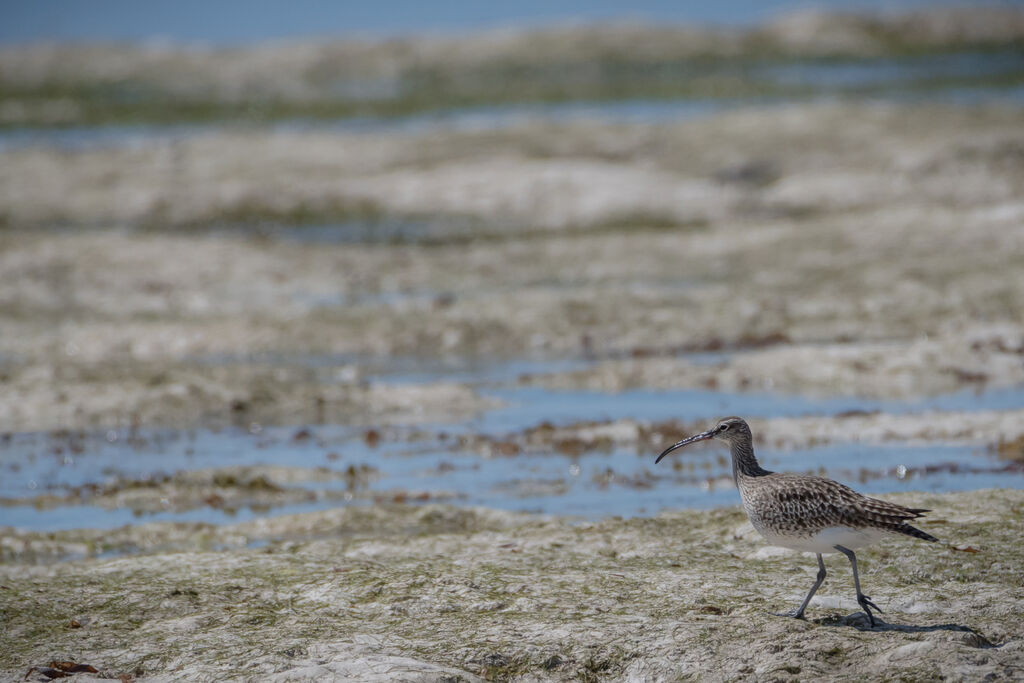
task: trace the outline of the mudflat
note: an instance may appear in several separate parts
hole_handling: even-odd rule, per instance
[[[89,138],[81,145],[26,141],[0,145],[0,474],[0,605],[4,633],[0,670],[11,679],[64,660],[144,679],[569,680],[672,678],[1020,678],[1024,669],[1019,484],[1024,446],[1024,118],[1011,97],[967,104],[936,97],[839,97],[761,99],[685,117],[548,116],[535,111],[474,126],[473,118],[357,126],[210,123]],[[804,623],[769,614],[796,606],[814,578],[814,559],[767,549],[735,507],[673,511],[671,485],[729,493],[725,460],[636,465],[710,417],[719,403],[742,405],[778,469],[830,470],[875,448],[915,448],[918,465],[862,466],[861,480],[890,499],[933,510],[923,527],[942,544],[895,538],[860,553],[863,588],[884,610],[884,626],[870,631],[854,600],[848,565],[835,559]],[[584,515],[551,515],[516,500],[555,500],[584,486]],[[56,53],[40,48],[0,56],[31,76]],[[601,512],[623,493],[658,501],[623,518]],[[422,487],[387,488],[399,461],[424,468]],[[466,494],[499,461],[507,479],[484,492],[508,508]],[[125,514],[122,524],[75,523],[77,509]],[[594,408],[546,416],[528,404],[562,410],[559,400],[594,399]],[[984,466],[984,490],[948,492],[978,472]],[[212,79],[236,57],[209,55]],[[658,415],[629,406],[642,398]]]
[[[535,680],[693,678],[712,680],[830,678],[856,681],[874,675],[911,678],[1016,679],[1024,665],[1022,559],[1018,536],[1024,493],[995,490],[958,494],[898,496],[899,502],[934,509],[922,527],[942,540],[938,545],[897,537],[859,554],[862,586],[886,612],[873,631],[854,600],[848,564],[839,555],[827,558],[829,577],[808,609],[807,622],[771,615],[798,605],[817,570],[812,556],[767,549],[737,508],[666,513],[656,517],[586,523],[443,505],[353,508],[218,527],[208,525],[133,527],[142,555],[40,566],[0,564],[6,645],[0,657],[0,671],[13,678],[55,659],[89,664],[106,676],[130,675],[155,680],[199,680],[213,678],[407,680]],[[28,535],[16,540],[26,546],[53,542],[47,535]],[[61,540],[90,543],[91,532],[60,533]]]

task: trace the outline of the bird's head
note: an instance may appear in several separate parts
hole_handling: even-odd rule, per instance
[[[656,459],[656,463],[673,451],[689,444],[710,439],[718,439],[729,443],[744,442],[749,443],[751,436],[750,428],[745,421],[738,417],[726,417],[719,420],[710,429],[682,440],[674,444],[661,453]]]

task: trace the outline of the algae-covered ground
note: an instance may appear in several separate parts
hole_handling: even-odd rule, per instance
[[[849,565],[841,556],[828,557],[829,576],[802,622],[771,613],[794,608],[814,579],[814,556],[767,550],[737,508],[708,512],[679,511],[652,518],[584,523],[443,506],[350,508],[290,519],[265,520],[229,527],[196,526],[178,529],[174,550],[156,550],[169,539],[155,537],[140,556],[41,566],[0,565],[0,593],[5,645],[0,655],[0,671],[12,679],[55,660],[89,664],[106,676],[130,675],[155,680],[317,680],[334,677],[356,680],[671,680],[676,679],[861,680],[866,676],[910,680],[1007,680],[1024,676],[1024,560],[1018,538],[1024,507],[1022,492],[996,490],[961,494],[900,496],[900,502],[933,508],[923,527],[943,540],[936,545],[897,537],[859,554],[863,588],[885,612],[873,630],[855,603]],[[45,535],[25,534],[24,544],[47,543]],[[90,532],[67,532],[62,540],[89,539]],[[291,539],[275,539],[286,528]]]
[[[1001,679],[1024,678],[1022,522],[1024,456],[1024,117],[1019,100],[1022,12],[1010,6],[986,11],[936,10],[876,18],[804,14],[758,28],[713,33],[635,26],[573,27],[458,37],[208,50],[122,46],[23,46],[0,49],[0,178],[0,679],[44,679],[80,664],[79,678],[348,680]],[[846,558],[829,557],[830,575],[802,622],[771,615],[796,606],[814,579],[814,558],[769,550],[745,522],[721,452],[698,450],[655,468],[652,454],[703,425],[723,406],[742,406],[770,468],[829,473],[897,501],[934,510],[922,524],[941,544],[894,538],[860,553],[864,590],[885,610],[883,626],[871,630],[856,605]],[[457,112],[450,117],[312,123],[310,118],[408,113],[438,107]],[[540,103],[598,98],[582,109],[545,109]],[[550,514],[571,498],[579,517]],[[855,84],[837,94],[826,86],[840,76]],[[527,109],[473,109],[511,102]],[[717,99],[694,110],[693,96]]]
[[[864,14],[805,12],[782,16],[758,26],[702,27],[637,22],[496,29],[470,35],[408,35],[382,39],[358,38],[279,41],[262,45],[215,46],[160,44],[46,44],[0,47],[0,128],[69,126],[76,125],[244,121],[253,124],[293,119],[383,118],[505,104],[648,99],[805,96],[839,89],[861,93],[926,92],[945,87],[1019,86],[1024,76],[1013,62],[1024,41],[1024,15],[1014,6],[931,7],[917,12]],[[967,69],[921,69],[917,58],[952,52],[968,56]],[[974,54],[998,53],[1011,68],[990,70],[971,61]],[[821,80],[804,78],[839,62],[838,78]],[[858,74],[877,67],[882,78],[861,78]],[[900,66],[909,67],[910,78],[899,79]]]
[[[216,133],[79,149],[34,145],[2,152],[0,199],[9,221],[0,234],[0,369],[6,390],[0,396],[0,424],[17,430],[253,420],[263,423],[442,420],[446,415],[470,415],[489,404],[474,387],[439,376],[430,381],[371,381],[388,359],[584,359],[595,363],[583,372],[545,372],[506,380],[552,387],[617,391],[628,387],[689,388],[910,398],[973,388],[1019,386],[1024,378],[1024,120],[1018,107],[822,103],[747,109],[689,121],[652,124],[535,121],[495,130],[447,129],[367,133],[285,132]],[[724,352],[711,363],[688,356],[703,351]],[[312,224],[287,222],[296,215],[320,217]],[[370,203],[372,214],[345,212]]]

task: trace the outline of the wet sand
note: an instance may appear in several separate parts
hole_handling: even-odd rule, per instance
[[[35,147],[9,152],[2,169],[8,225],[0,235],[3,394],[0,398],[0,425],[21,430],[138,424],[177,425],[229,421],[239,411],[265,424],[347,420],[404,421],[473,413],[480,399],[471,390],[452,382],[367,384],[361,368],[374,357],[585,358],[600,361],[585,371],[522,379],[547,386],[600,389],[693,387],[911,399],[971,387],[1015,386],[1024,379],[1024,290],[1023,125],[1018,111],[863,104],[791,106],[733,113],[672,125],[540,124],[496,132],[456,131],[390,135],[210,134],[170,148],[158,142],[126,150],[104,148],[74,152]],[[372,234],[375,218],[326,214],[316,240],[304,240],[302,228],[278,228],[288,239],[261,236],[260,227],[294,211],[310,211],[310,196],[331,207],[369,202],[397,222],[425,214],[440,228],[429,245],[343,241],[352,220]],[[740,351],[710,365],[688,362],[687,351]],[[772,168],[769,180],[734,180],[726,170]],[[467,239],[458,232],[468,219],[490,238]],[[61,217],[74,216],[78,224],[54,230]],[[257,354],[279,355],[285,362],[268,364]],[[412,241],[424,223],[410,223]],[[162,220],[163,229],[137,227]],[[225,228],[195,230],[187,223]]]
[[[128,674],[153,680],[225,678],[383,680],[607,680],[694,677],[713,681],[741,678],[861,680],[866,674],[914,678],[1013,679],[1024,665],[1020,546],[1017,533],[1024,496],[1017,490],[933,496],[900,496],[902,503],[934,508],[923,528],[943,539],[939,545],[895,538],[860,554],[860,576],[866,591],[886,611],[873,631],[855,604],[847,561],[828,557],[829,577],[808,609],[808,622],[773,616],[771,612],[795,607],[813,580],[814,557],[767,550],[737,509],[666,514],[653,518],[580,524],[492,511],[441,506],[346,508],[295,518],[264,519],[231,527],[157,525],[142,534],[144,548],[156,554],[34,567],[0,565],[7,643],[0,657],[0,670],[13,677],[60,657],[95,666],[105,676]],[[96,543],[95,533],[64,532],[55,539],[28,535],[19,542],[40,546],[57,542]]]

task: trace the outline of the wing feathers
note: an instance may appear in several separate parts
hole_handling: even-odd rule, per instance
[[[906,522],[921,517],[929,510],[921,508],[912,508],[861,495],[849,487],[829,479],[815,476],[773,473],[744,488],[744,503],[749,514],[782,533],[809,533],[835,526],[848,526],[854,528],[870,527],[932,541],[938,540]]]

